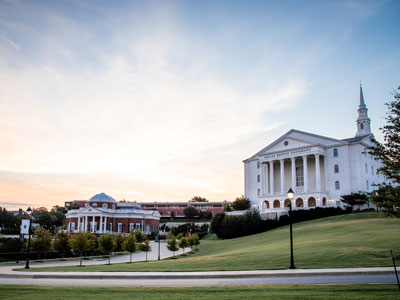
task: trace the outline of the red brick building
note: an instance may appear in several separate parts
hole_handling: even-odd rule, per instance
[[[120,233],[125,234],[137,229],[141,230],[145,233],[157,232],[159,228],[160,215],[157,210],[143,210],[140,205],[136,203],[124,202],[118,202],[113,198],[103,193],[94,196],[87,201],[84,206],[78,209],[69,210],[66,215],[66,223],[67,233],[91,232],[97,234],[105,234],[107,233],[116,234]]]
[[[156,210],[160,213],[161,217],[171,217],[171,213],[174,211],[175,217],[184,217],[183,210],[188,206],[192,206],[196,208],[200,212],[210,212],[213,216],[218,212],[223,212],[225,204],[230,206],[231,202],[141,202],[140,205],[144,210]]]

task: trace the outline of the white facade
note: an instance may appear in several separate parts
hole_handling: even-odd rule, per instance
[[[290,202],[287,198],[287,192],[291,187],[295,194],[291,204],[294,209],[307,209],[311,207],[333,207],[342,206],[340,196],[360,191],[367,192],[372,192],[374,188],[373,184],[381,183],[385,178],[376,171],[382,165],[369,154],[367,149],[373,145],[371,141],[370,121],[367,114],[367,109],[365,105],[361,87],[360,88],[360,105],[358,109],[357,128],[357,133],[355,137],[341,140],[322,136],[293,129],[248,159],[244,161],[245,173],[245,195],[251,202],[253,208],[257,208],[264,217],[274,218],[286,212]]]

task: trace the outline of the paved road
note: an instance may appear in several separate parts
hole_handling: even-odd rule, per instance
[[[339,275],[317,276],[300,276],[296,277],[290,276],[269,277],[247,278],[207,278],[185,279],[94,279],[65,279],[61,278],[57,279],[41,278],[0,278],[0,284],[25,285],[43,285],[62,286],[122,286],[126,287],[131,286],[160,286],[164,287],[177,286],[228,286],[251,285],[279,285],[283,284],[287,285],[298,284],[354,284],[361,283],[384,284],[396,284],[395,274],[390,275]]]

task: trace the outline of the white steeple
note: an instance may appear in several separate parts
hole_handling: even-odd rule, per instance
[[[361,83],[360,84],[360,103],[358,109],[358,117],[356,121],[357,126],[357,130],[356,137],[371,134],[370,124],[370,120],[367,113],[368,110],[365,104],[363,94]]]

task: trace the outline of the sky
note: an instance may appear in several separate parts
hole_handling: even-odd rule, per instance
[[[251,156],[292,128],[340,139],[355,136],[360,80],[375,136],[382,141],[380,129],[385,123],[386,103],[393,99],[392,91],[400,85],[400,2],[396,0],[298,1],[193,1],[81,1],[75,0],[45,1],[0,0],[0,205],[9,209],[61,205],[66,201],[88,199],[95,194],[104,192],[118,200],[139,201],[188,201],[194,196],[201,196],[213,201],[233,200],[244,193],[243,160]]]

